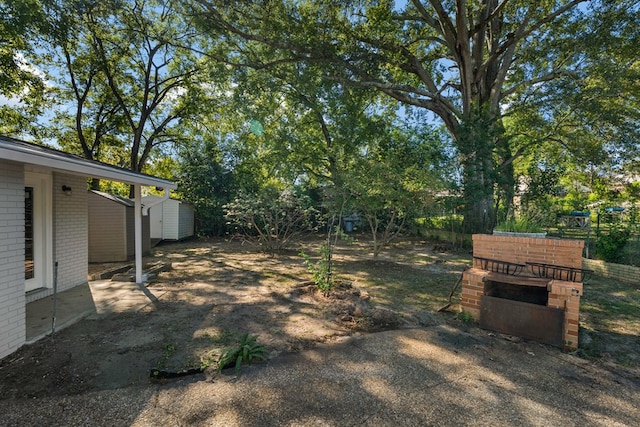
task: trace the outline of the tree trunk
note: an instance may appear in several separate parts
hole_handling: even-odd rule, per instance
[[[513,209],[513,201],[515,194],[515,180],[511,149],[508,140],[500,136],[497,141],[497,155],[499,164],[496,175],[498,197],[496,205],[496,216],[497,222],[510,220],[514,218],[515,213]]]
[[[495,225],[494,191],[493,169],[490,167],[493,162],[491,157],[482,159],[477,157],[467,159],[463,164],[464,172],[464,203],[465,201],[463,228],[465,232],[472,233],[490,233]]]
[[[494,226],[496,217],[494,199],[496,163],[494,157],[494,133],[493,120],[487,112],[481,108],[474,108],[472,112],[462,121],[457,130],[456,144],[460,153],[463,170],[464,200],[464,215],[463,230],[468,233],[490,233]]]

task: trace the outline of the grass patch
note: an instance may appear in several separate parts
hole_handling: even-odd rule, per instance
[[[353,282],[370,292],[373,302],[395,310],[405,311],[426,309],[435,311],[448,302],[448,296],[453,286],[466,266],[470,263],[471,257],[466,255],[447,255],[446,259],[439,258],[442,263],[437,263],[432,259],[421,256],[408,254],[400,257],[395,257],[393,261],[385,259],[375,260],[340,260],[336,269],[337,273],[340,277]],[[398,258],[403,261],[396,262]]]
[[[205,342],[209,344],[214,344],[226,346],[234,342],[236,338],[236,334],[231,331],[222,329],[224,330],[216,330],[210,331],[210,330],[198,335],[194,340],[199,340]]]
[[[623,283],[616,280],[594,276],[584,283],[584,295],[581,299],[580,315],[581,337],[579,353],[586,357],[595,358],[604,357],[622,365],[633,367],[640,367],[640,340],[637,335],[640,330],[640,287]]]
[[[584,294],[581,305],[581,311],[589,315],[588,320],[595,323],[603,324],[613,316],[617,317],[624,316],[630,320],[640,321],[640,289],[636,286],[627,284],[611,279],[595,276],[584,283]]]

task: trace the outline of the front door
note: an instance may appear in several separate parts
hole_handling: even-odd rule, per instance
[[[44,287],[51,286],[51,223],[51,176],[43,173],[26,172],[25,177],[25,264],[25,291],[27,292]]]

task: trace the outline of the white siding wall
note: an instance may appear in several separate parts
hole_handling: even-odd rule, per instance
[[[163,239],[168,240],[179,240],[179,230],[178,226],[179,218],[179,202],[176,200],[169,199],[162,204],[163,208]]]
[[[162,203],[151,207],[149,211],[150,229],[150,234],[151,238],[160,238],[164,240],[180,240],[194,235],[195,228],[194,213],[193,207],[188,203],[173,199],[168,199]],[[156,196],[147,196],[143,198],[143,204],[156,202],[161,198]]]
[[[58,290],[60,291],[80,285],[87,282],[88,266],[88,224],[87,179],[82,177],[60,174],[54,174],[53,185],[54,229],[54,261],[58,261]],[[64,195],[61,190],[62,184],[72,187],[73,191],[71,196]]]
[[[22,165],[0,160],[0,359],[16,350],[24,344],[26,335],[25,316],[25,281],[24,250],[24,170]]]
[[[179,218],[178,222],[179,230],[179,239],[182,239],[190,237],[194,235],[194,213],[193,208],[190,204],[186,203],[179,203]]]
[[[150,208],[148,212],[150,223],[150,237],[154,239],[163,239],[162,230],[162,205],[157,205]]]

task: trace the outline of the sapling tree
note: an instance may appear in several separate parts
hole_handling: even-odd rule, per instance
[[[406,225],[422,214],[427,206],[432,203],[437,190],[444,184],[440,174],[444,167],[445,156],[437,149],[437,134],[432,131],[416,135],[407,132],[395,131],[371,144],[351,169],[347,186],[350,193],[348,207],[362,217],[372,238],[374,258],[378,256],[383,248],[399,235],[406,230]],[[423,142],[430,139],[431,144]]]

